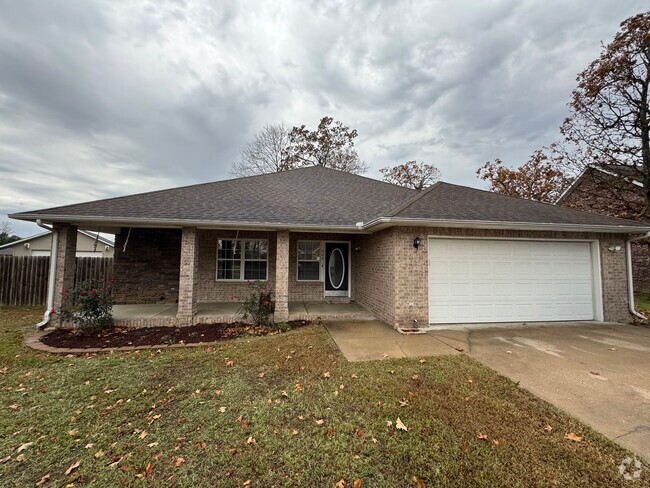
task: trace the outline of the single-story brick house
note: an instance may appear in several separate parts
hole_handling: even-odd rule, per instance
[[[74,243],[78,227],[116,234],[115,272],[120,288],[118,303],[135,304],[178,303],[174,316],[150,319],[146,324],[189,324],[198,320],[197,310],[202,304],[223,302],[246,293],[248,280],[267,280],[275,294],[275,321],[288,320],[291,303],[298,301],[354,301],[376,317],[400,329],[424,328],[441,324],[588,320],[625,322],[631,320],[629,269],[626,253],[628,240],[650,232],[649,225],[440,182],[420,192],[356,175],[317,166],[271,174],[215,182],[15,214],[10,217],[53,224],[57,237],[53,288],[55,307],[64,288],[71,286],[74,274]]]

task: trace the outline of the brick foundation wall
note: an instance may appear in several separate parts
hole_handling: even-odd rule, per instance
[[[354,295],[355,300],[381,320],[394,326],[395,310],[395,300],[396,284],[395,261],[396,245],[394,229],[386,229],[371,235],[357,235],[355,245],[359,247],[359,252],[353,252],[354,272],[352,276],[356,276],[356,285],[354,289]]]
[[[397,327],[411,327],[415,319],[420,325],[428,323],[428,236],[451,236],[511,238],[565,239],[599,239],[600,249],[604,321],[629,322],[631,318],[628,308],[625,254],[625,235],[609,234],[488,230],[412,227],[399,227],[394,230],[395,282],[396,283],[394,313],[393,324]],[[421,237],[421,244],[417,253],[411,244],[415,236]],[[619,246],[623,249],[618,252],[610,252],[608,247]]]
[[[124,228],[115,236],[114,273],[117,281],[116,302],[122,304],[138,304],[177,303],[178,297],[181,239],[181,229],[154,229],[132,228],[125,253],[121,252],[130,229]]]

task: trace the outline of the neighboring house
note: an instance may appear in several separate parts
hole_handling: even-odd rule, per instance
[[[650,231],[648,225],[440,182],[421,192],[355,175],[317,166],[277,173],[234,179],[14,214],[12,218],[53,224],[58,236],[56,296],[73,282],[74,264],[71,248],[79,227],[116,233],[115,275],[119,286],[118,303],[145,304],[178,303],[176,316],[151,318],[146,324],[188,324],[206,319],[197,315],[197,308],[205,303],[228,302],[231,296],[243,297],[249,288],[247,280],[266,280],[274,293],[275,321],[287,321],[290,303],[298,301],[355,301],[380,319],[400,329],[423,328],[440,324],[586,320],[627,322],[630,318],[625,246],[627,238]]]
[[[610,165],[597,167],[593,166],[586,169],[559,198],[555,204],[586,211],[648,223],[645,217],[645,190],[641,175],[632,168]],[[633,278],[635,291],[650,292],[650,243],[646,240],[632,243]]]
[[[44,232],[39,234],[15,241],[11,243],[0,246],[0,255],[25,256],[50,256],[51,252],[51,243],[52,237],[51,232]],[[107,257],[112,258],[114,253],[114,246],[113,242],[106,239],[101,236],[97,237],[97,234],[93,234],[80,230],[78,232],[76,248],[76,257]]]

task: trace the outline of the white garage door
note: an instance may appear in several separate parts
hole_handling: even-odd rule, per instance
[[[429,259],[428,281],[429,291],[429,319],[432,324],[457,323],[586,320],[594,320],[594,308],[591,245],[587,242],[505,240],[458,239],[429,238]]]

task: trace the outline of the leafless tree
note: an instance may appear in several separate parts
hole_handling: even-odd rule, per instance
[[[289,142],[289,131],[285,124],[282,123],[278,124],[266,124],[259,133],[255,135],[254,139],[245,146],[238,161],[233,164],[230,171],[233,176],[238,177],[243,177],[261,174],[278,172],[289,169],[283,161],[283,152]]]

